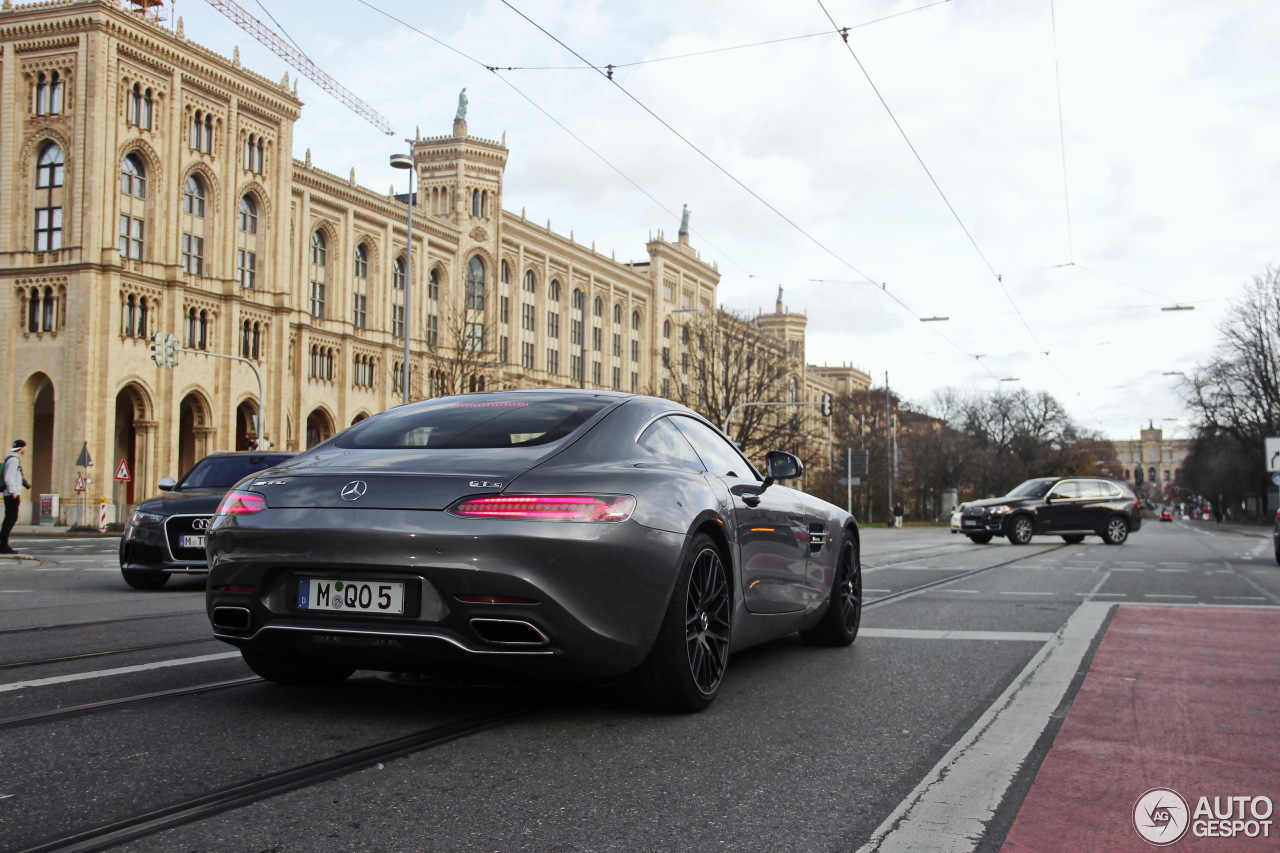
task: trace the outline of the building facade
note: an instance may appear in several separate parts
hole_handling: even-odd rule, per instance
[[[1191,440],[1164,437],[1163,430],[1150,424],[1148,428],[1140,429],[1140,438],[1122,441],[1113,441],[1118,460],[1122,467],[1124,479],[1134,485],[1138,493],[1154,501],[1177,501],[1182,496],[1178,490],[1181,485],[1182,471],[1191,448]]]
[[[455,120],[450,133],[414,141],[412,256],[406,249],[410,196],[372,190],[292,155],[293,127],[303,107],[288,79],[272,81],[187,39],[180,22],[172,29],[114,0],[60,0],[16,6],[5,0],[0,15],[0,270],[9,298],[0,302],[6,437],[26,438],[32,495],[60,494],[66,521],[77,501],[112,505],[112,519],[151,492],[160,476],[176,475],[208,452],[272,444],[276,449],[305,450],[361,418],[401,403],[405,335],[410,336],[410,398],[513,387],[582,387],[660,393],[671,333],[687,316],[715,311],[719,272],[681,237],[650,239],[646,263],[622,263],[506,209],[502,180],[509,152],[504,142],[470,135],[465,120]],[[760,335],[781,336],[799,354],[793,388],[806,401],[846,384],[869,386],[870,376],[855,368],[808,368],[803,361],[803,315],[788,314],[757,317]],[[152,350],[157,333],[171,341],[177,365],[158,366]],[[82,475],[95,481],[76,493]]]

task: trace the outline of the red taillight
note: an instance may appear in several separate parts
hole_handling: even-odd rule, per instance
[[[624,495],[494,495],[463,500],[449,509],[452,514],[463,517],[470,517],[597,522],[613,522],[626,520],[635,508],[635,498]]]
[[[246,515],[258,513],[268,508],[264,495],[253,492],[236,490],[228,493],[221,502],[217,510],[217,516],[230,515]]]

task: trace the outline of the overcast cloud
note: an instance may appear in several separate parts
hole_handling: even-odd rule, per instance
[[[644,242],[660,230],[674,240],[683,203],[691,207],[692,244],[721,271],[722,305],[744,312],[772,309],[780,284],[789,310],[809,314],[809,362],[855,365],[922,405],[938,387],[1022,387],[1054,394],[1082,426],[1118,439],[1133,438],[1148,421],[1184,437],[1190,425],[1171,373],[1207,360],[1229,298],[1277,257],[1280,4],[1258,0],[909,0],[718,0],[509,0],[239,0],[245,10],[295,42],[314,62],[391,122],[398,133],[389,138],[305,78],[294,155],[311,150],[314,165],[382,192],[406,179],[386,164],[408,137],[450,134],[459,89],[467,87],[471,135],[508,141],[505,206],[620,260],[645,257]],[[202,0],[180,0],[168,13],[183,17],[187,38],[228,57],[239,44],[243,64],[273,80],[297,73]],[[517,9],[595,66],[615,65],[612,83],[517,13]],[[835,32],[828,15],[849,32],[847,44]],[[1193,311],[1160,311],[1174,304],[1195,305]]]

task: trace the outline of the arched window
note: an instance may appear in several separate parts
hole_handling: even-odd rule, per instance
[[[130,94],[128,123],[143,129],[151,130],[153,123],[153,94],[150,88],[145,89],[139,84],[135,83]]]
[[[149,305],[147,297],[140,297],[138,301],[138,319],[136,329],[137,338],[148,338],[149,313]]]
[[[614,305],[613,312],[613,323],[621,326],[623,311],[621,304],[619,303]]]
[[[318,229],[312,235],[310,250],[310,313],[313,318],[323,319],[326,315],[326,291],[327,283],[325,267],[327,258],[327,242],[322,230]]]
[[[485,264],[479,256],[474,256],[468,264],[465,300],[465,307],[469,310],[483,310],[485,297]]]
[[[560,302],[561,298],[561,284],[557,279],[553,279],[549,285],[548,296],[549,299],[554,302]]]
[[[501,282],[504,284],[511,284],[511,270],[509,265],[506,260],[501,261],[500,270]]]
[[[185,180],[183,194],[183,212],[199,218],[204,218],[206,213],[206,192],[203,182],[198,175],[192,174]]]
[[[481,213],[481,192],[477,189],[473,189],[472,194],[472,216],[480,217]]]
[[[438,300],[440,296],[440,279],[438,269],[432,269],[429,274],[428,289],[428,298],[434,300]]]
[[[327,241],[322,230],[317,230],[312,234],[310,253],[310,261],[313,266],[323,267],[326,265],[327,253]]]
[[[664,320],[662,330],[662,334],[664,339],[670,339],[671,335],[671,324],[669,320]]]
[[[634,311],[631,317],[631,329],[634,331],[639,331],[641,324],[641,317],[639,311]]]
[[[35,115],[39,116],[60,114],[62,110],[62,82],[58,71],[54,71],[49,73],[41,72],[37,75]]]
[[[193,114],[191,128],[191,148],[209,154],[213,153],[213,118],[211,114],[196,109]]]
[[[353,275],[357,278],[364,279],[368,278],[368,251],[366,245],[362,243],[356,247],[354,259]]]
[[[121,192],[127,195],[141,199],[146,197],[146,187],[145,168],[140,158],[135,154],[128,154],[123,159],[121,165]]]
[[[137,304],[135,295],[129,294],[126,298],[124,309],[123,335],[132,337],[135,333]]]
[[[257,203],[251,195],[246,193],[239,201],[238,230],[248,234],[256,234],[258,230],[258,210]]]
[[[603,317],[603,299],[598,296],[594,298],[593,305],[593,316],[598,317]]]
[[[397,257],[394,262],[393,267],[393,290],[402,291],[405,289],[406,274],[405,267],[405,259],[402,257]]]
[[[525,273],[523,285],[524,291],[531,294],[536,294],[537,285],[536,284],[536,277],[533,271],[530,270]]]
[[[36,251],[53,251],[61,248],[63,212],[61,191],[64,181],[64,164],[62,148],[53,143],[46,143],[40,150],[37,161],[36,176],[36,188],[46,192],[36,194],[35,209],[34,247]]]
[[[121,192],[127,197],[122,200],[119,221],[119,248],[122,258],[138,260],[143,260],[145,225],[145,206],[142,201],[146,196],[146,186],[145,167],[139,156],[131,153],[124,157],[121,164]]]
[[[250,133],[246,138],[244,150],[244,168],[248,171],[259,174],[264,172],[264,144],[262,138]]]
[[[799,396],[798,381],[794,376],[788,380],[789,397],[789,401],[794,403],[799,401]]]

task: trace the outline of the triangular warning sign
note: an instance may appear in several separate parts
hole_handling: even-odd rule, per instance
[[[86,489],[86,485],[84,477],[82,473],[77,473],[74,490],[77,492],[84,492]]]
[[[127,467],[126,460],[122,457],[114,479],[118,481],[129,481],[131,478]]]

